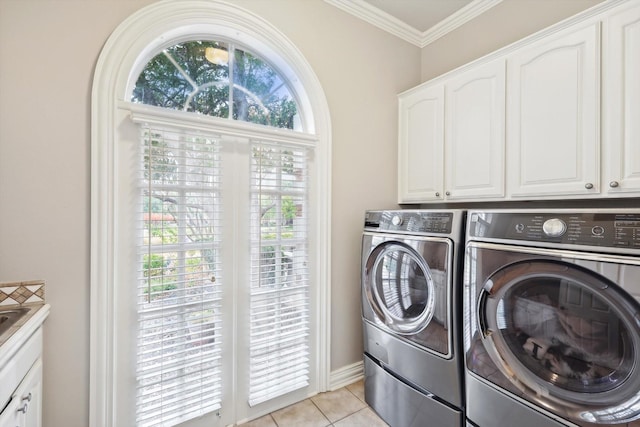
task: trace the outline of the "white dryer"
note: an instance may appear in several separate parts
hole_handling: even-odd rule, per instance
[[[464,212],[456,210],[399,210],[395,211],[370,211],[366,213],[362,245],[362,308],[364,332],[365,400],[389,425],[396,427],[459,427],[463,425],[463,372],[461,352],[461,282]]]
[[[513,210],[469,211],[468,218],[464,282],[466,390],[466,414],[469,426],[490,427],[532,427],[597,426],[640,427],[640,210]]]

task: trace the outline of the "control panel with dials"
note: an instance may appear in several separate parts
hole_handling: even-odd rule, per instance
[[[481,238],[535,242],[546,242],[572,245],[582,245],[640,249],[640,209],[636,212],[519,212],[477,211],[468,213],[470,220],[469,224],[468,235],[473,238]]]
[[[389,211],[367,211],[365,215],[365,222],[364,226],[365,230],[374,231],[394,232],[416,234],[450,234],[453,228],[454,214],[448,211],[404,210],[391,210]]]

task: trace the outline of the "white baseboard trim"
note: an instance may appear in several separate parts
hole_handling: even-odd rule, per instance
[[[338,369],[330,373],[329,386],[329,391],[333,391],[358,381],[364,377],[364,365],[363,361],[361,361]]]

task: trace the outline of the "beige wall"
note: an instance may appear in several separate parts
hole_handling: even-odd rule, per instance
[[[480,16],[439,39],[422,49],[421,68],[421,81],[425,81],[465,64],[512,43],[584,10],[603,1],[601,0],[504,0]]]
[[[44,426],[49,427],[84,427],[88,426],[89,341],[90,117],[90,93],[95,63],[103,44],[116,24],[141,5],[133,1],[42,1],[0,0],[0,281],[46,279],[45,298],[53,307],[45,326],[44,373]]]
[[[86,427],[88,418],[89,367],[90,94],[96,60],[109,34],[122,20],[151,0],[0,0],[0,281],[46,279],[47,301],[52,304],[52,312],[45,326],[44,427]],[[594,0],[507,0],[481,17],[422,50],[358,20],[320,0],[234,0],[276,26],[297,45],[318,75],[329,104],[333,129],[332,261],[331,290],[332,315],[331,368],[336,370],[362,360],[359,290],[360,236],[364,209],[395,207],[396,187],[397,93],[505,45],[598,2]]]
[[[44,427],[86,427],[88,422],[89,382],[90,134],[90,93],[96,60],[110,33],[123,19],[152,0],[0,0],[0,282],[40,278],[46,280],[46,298],[53,308],[45,326]],[[234,2],[253,11],[280,29],[302,52],[316,72],[328,99],[333,129],[332,300],[332,371],[362,360],[359,294],[360,236],[364,209],[396,206],[396,94],[420,82],[420,49],[346,14],[321,0],[238,0]]]

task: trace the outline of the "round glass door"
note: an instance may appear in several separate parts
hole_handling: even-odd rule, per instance
[[[366,293],[368,302],[380,321],[390,329],[401,334],[414,334],[420,332],[429,324],[434,312],[434,285],[429,267],[414,249],[402,242],[388,242],[377,246],[371,253],[366,267],[367,285]]]
[[[485,283],[479,298],[478,315],[482,331],[483,343],[492,360],[513,383],[529,397],[559,411],[575,420],[606,423],[627,421],[640,417],[640,409],[633,414],[631,408],[640,404],[640,378],[636,361],[640,355],[640,338],[638,334],[638,304],[614,284],[592,272],[572,264],[547,260],[530,260],[511,264],[495,272]]]

